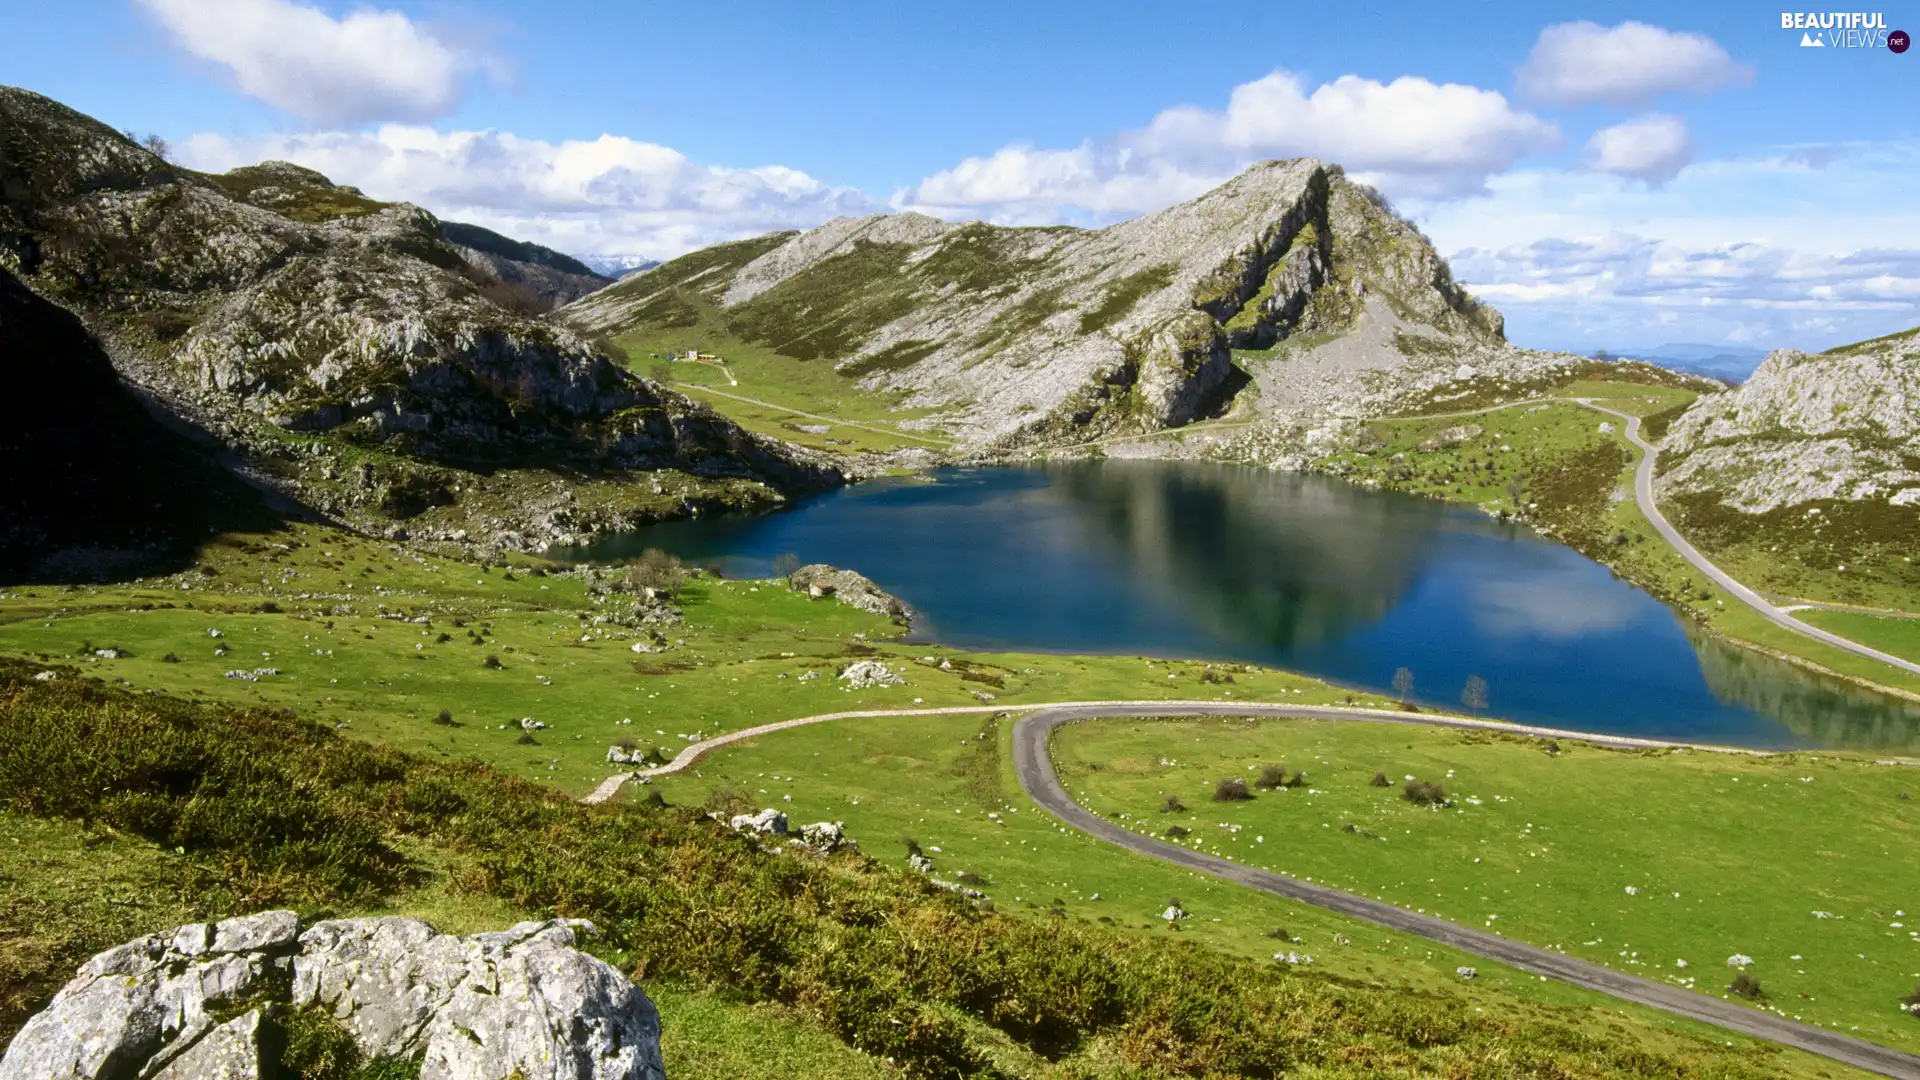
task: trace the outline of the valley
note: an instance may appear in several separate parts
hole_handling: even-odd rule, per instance
[[[1912,866],[1920,747],[1919,337],[1902,333],[1814,354],[1777,351],[1739,388],[1649,365],[1522,348],[1385,195],[1315,158],[1259,162],[1197,198],[1102,227],[1006,226],[880,213],[703,247],[612,281],[562,252],[379,198],[284,161],[202,173],[47,97],[0,87],[0,363],[18,382],[0,438],[0,1039],[11,1038],[89,955],[166,927],[285,907],[308,917],[408,914],[458,934],[550,917],[593,919],[592,953],[644,987],[662,1016],[661,1054],[675,1080],[800,1075],[1077,1080],[1188,1076],[1820,1077],[1915,1074],[1920,961]],[[1020,766],[1015,727],[1064,702],[1137,713],[1068,724],[1035,748],[1097,822],[1715,998],[1706,1014],[1647,997],[1626,1000],[1387,925],[1152,858],[1056,821]],[[1741,1019],[1762,1014],[1871,1044],[1863,1055],[1787,1048]],[[1636,501],[1637,433],[1658,447],[1647,496],[1726,581],[1683,558]],[[1180,715],[1248,703],[1370,712],[1279,719]],[[689,748],[769,723],[845,713],[720,744],[679,770],[658,767]],[[1729,591],[1733,581],[1841,644],[1810,639]],[[1466,712],[1481,726],[1421,726]]]

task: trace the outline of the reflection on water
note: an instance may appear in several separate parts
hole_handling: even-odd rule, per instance
[[[1920,745],[1920,703],[1884,695],[1859,693],[1848,684],[1788,665],[1692,629],[1688,631],[1709,687],[1719,699],[1777,719],[1811,745],[1904,750]]]
[[[881,480],[821,497],[786,512],[674,522],[604,542],[572,557],[611,558],[656,545],[735,575],[766,576],[779,552],[859,569],[918,609],[917,636],[969,648],[1207,657],[1289,667],[1351,685],[1383,690],[1401,665],[1414,671],[1417,700],[1451,708],[1469,675],[1487,679],[1495,716],[1594,730],[1773,746],[1827,745],[1904,746],[1920,742],[1920,709],[1698,636],[1662,605],[1571,550],[1474,512],[1318,478],[1199,463],[1109,462],[1036,469],[941,470],[933,480]]]

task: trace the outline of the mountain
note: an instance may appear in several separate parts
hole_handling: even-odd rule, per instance
[[[1737,384],[1752,374],[1768,353],[1763,349],[1734,345],[1686,344],[1666,344],[1651,349],[1625,350],[1620,354],[1671,369],[1703,375]]]
[[[581,255],[578,260],[596,273],[611,280],[618,280],[660,265],[659,260],[637,255],[603,255]]]
[[[1752,515],[1819,500],[1879,501],[1920,511],[1920,328],[1812,355],[1792,350],[1774,351],[1740,388],[1701,397],[1669,426],[1662,449],[1662,491],[1676,493],[1712,492],[1727,506]]]
[[[579,260],[540,245],[515,240],[475,225],[452,222],[442,222],[442,238],[454,246],[468,264],[498,282],[523,290],[531,296],[533,306],[546,310],[577,299],[612,283],[614,278],[600,274]]]
[[[44,297],[81,315],[121,374],[146,399],[216,438],[256,475],[315,512],[386,533],[401,519],[424,535],[468,534],[509,545],[535,545],[711,505],[763,505],[843,480],[838,469],[776,441],[750,434],[709,409],[626,372],[603,348],[568,327],[532,316],[528,295],[584,278],[567,257],[468,226],[447,226],[417,206],[378,202],[309,170],[274,162],[210,176],[171,165],[99,122],[31,92],[0,87],[0,262]]]
[[[1815,354],[1786,350],[1773,352],[1741,387],[1703,396],[1670,423],[1661,446],[1658,492],[1677,525],[1708,553],[1742,567],[1749,584],[1791,596],[1811,596],[1877,606],[1914,603],[1920,595],[1920,568],[1912,559],[1920,547],[1920,328]]]
[[[1525,352],[1504,341],[1501,316],[1462,289],[1426,239],[1378,195],[1333,166],[1302,159],[1262,163],[1194,201],[1099,230],[948,223],[911,213],[837,219],[810,231],[776,233],[688,254],[571,304],[560,314],[576,326],[610,334],[718,323],[731,335],[804,364],[829,364],[867,389],[895,394],[902,407],[933,410],[933,422],[972,445],[1061,444],[1100,434],[1177,426],[1233,408],[1287,419],[1377,412],[1467,379],[1523,380],[1575,358]]]

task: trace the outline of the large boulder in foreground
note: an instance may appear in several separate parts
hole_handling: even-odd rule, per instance
[[[0,1060],[0,1080],[259,1080],[280,1075],[287,1027],[323,1022],[368,1061],[399,1059],[418,1063],[421,1080],[664,1080],[657,1013],[645,994],[611,966],[574,948],[575,931],[593,929],[580,921],[527,922],[499,932],[460,936],[439,933],[421,920],[394,917],[321,921],[304,928],[294,912],[278,911],[211,924],[196,924],[138,939],[90,959],[44,1010],[22,1028]]]

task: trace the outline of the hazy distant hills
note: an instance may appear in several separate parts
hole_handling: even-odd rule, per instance
[[[1737,383],[1749,377],[1767,356],[1767,350],[1745,346],[1677,343],[1663,345],[1650,349],[1623,349],[1613,355],[1642,360],[1675,370],[1684,371]]]

